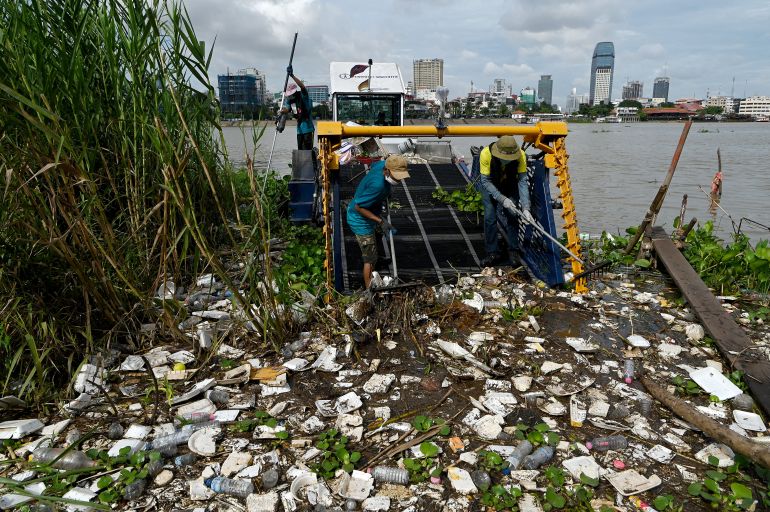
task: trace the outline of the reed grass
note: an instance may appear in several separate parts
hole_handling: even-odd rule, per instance
[[[0,358],[5,374],[0,391],[35,397],[50,391],[52,384],[67,378],[85,356],[115,342],[131,341],[141,322],[165,321],[168,336],[175,335],[176,310],[168,303],[159,312],[152,299],[156,289],[168,278],[183,284],[203,270],[211,270],[235,292],[234,302],[260,324],[262,341],[286,334],[290,328],[270,286],[256,284],[272,282],[268,253],[273,219],[264,216],[264,206],[253,164],[248,171],[254,213],[251,226],[243,226],[220,127],[218,103],[207,73],[213,50],[199,41],[184,7],[175,2],[132,0],[0,0]],[[247,297],[240,294],[227,264],[238,261],[251,265],[248,277],[253,282]]]

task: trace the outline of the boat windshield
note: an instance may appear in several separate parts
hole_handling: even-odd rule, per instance
[[[374,95],[370,94],[360,95],[344,95],[337,96],[337,121],[344,122],[352,121],[358,124],[370,126],[376,125],[385,126],[401,126],[400,95]]]

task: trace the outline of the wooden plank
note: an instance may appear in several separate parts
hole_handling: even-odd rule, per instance
[[[744,378],[749,386],[752,396],[766,413],[770,415],[770,362],[752,341],[745,332],[724,309],[696,272],[678,249],[662,227],[655,227],[652,231],[653,246],[658,257],[683,294],[695,314],[707,332],[714,340],[720,352],[728,361],[732,367],[745,373]]]

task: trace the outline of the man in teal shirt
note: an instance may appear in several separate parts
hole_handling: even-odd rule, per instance
[[[373,164],[367,174],[359,184],[347,210],[347,218],[348,226],[355,235],[363,256],[363,277],[366,290],[370,287],[373,269],[378,259],[377,243],[374,229],[379,225],[384,234],[395,231],[388,221],[380,216],[384,201],[390,194],[392,185],[396,185],[401,180],[409,177],[407,161],[402,155],[389,155],[385,161],[379,161]]]
[[[313,148],[314,132],[314,126],[312,116],[312,102],[310,98],[306,87],[302,81],[293,75],[293,69],[290,65],[286,71],[296,84],[290,84],[286,90],[284,103],[279,113],[286,113],[290,111],[293,104],[295,107],[295,117],[297,121],[297,139],[298,149],[303,150],[310,150]]]

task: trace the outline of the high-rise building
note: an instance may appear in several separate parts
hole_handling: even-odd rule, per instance
[[[643,97],[643,82],[639,81],[630,81],[623,86],[622,95],[622,99],[636,100]]]
[[[611,42],[599,42],[596,46],[593,55],[591,67],[590,96],[590,104],[593,105],[603,102],[607,103],[611,101],[614,66],[614,44]]]
[[[329,99],[329,86],[325,85],[308,85],[307,88],[309,97],[314,104],[328,103]]]
[[[266,77],[253,67],[240,70],[235,74],[218,75],[218,84],[220,103],[223,112],[244,114],[249,113],[253,114],[260,106],[265,104]]]
[[[413,83],[415,92],[420,89],[436,89],[443,86],[443,59],[436,58],[434,59],[417,59],[413,61]]]
[[[750,115],[753,117],[762,117],[766,119],[770,114],[770,97],[766,96],[751,96],[741,101],[738,113],[742,115]]]
[[[565,108],[565,113],[570,114],[574,113],[579,111],[581,104],[589,104],[589,94],[577,94],[576,88],[573,88],[571,93],[567,97]]]
[[[552,81],[551,75],[541,75],[538,85],[537,95],[540,99],[542,101],[549,105],[553,104],[552,103],[553,79]]]
[[[653,92],[653,98],[663,98],[665,102],[668,102],[669,89],[670,79],[669,77],[656,77],[654,81]]]
[[[522,89],[519,96],[521,103],[532,106],[536,104],[536,94],[535,90],[530,87],[525,87],[527,88]]]

